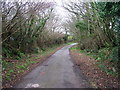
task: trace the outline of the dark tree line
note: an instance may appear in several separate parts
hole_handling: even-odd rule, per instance
[[[80,45],[79,45],[82,49],[89,48],[87,49],[91,49],[93,48],[98,50],[99,49],[103,47],[110,46],[118,46],[119,26],[119,13],[120,7],[119,2],[100,2],[96,3],[92,2],[88,3],[77,3],[71,2],[71,3],[63,7],[65,8],[65,9],[74,14],[72,20],[71,24],[75,25],[73,26],[75,27],[70,30],[75,34],[76,38]]]
[[[101,57],[104,61],[107,60],[107,62],[111,63],[111,62],[113,63],[111,67],[116,67],[117,70],[119,68],[117,68],[118,66],[120,61],[119,58],[119,53],[118,49],[120,48],[120,2],[72,2],[72,1],[68,4],[63,5],[64,8],[72,14],[71,20],[68,21],[71,22],[66,24],[70,27],[69,30],[75,39],[78,43],[78,47],[82,50],[86,50],[88,52],[94,52]],[[103,53],[104,51],[104,55]]]

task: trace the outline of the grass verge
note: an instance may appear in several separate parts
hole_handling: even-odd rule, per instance
[[[36,54],[27,55],[27,56],[21,59],[16,60],[12,60],[7,58],[6,60],[2,60],[2,67],[3,71],[2,69],[3,77],[2,75],[3,83],[2,81],[3,87],[4,88],[8,87],[6,88],[12,87],[12,86],[16,81],[20,80],[21,77],[32,70],[33,69],[38,65],[42,63],[42,62],[46,60],[46,58],[53,54],[55,52],[59,49],[66,45],[67,44],[62,44],[64,45],[56,45],[51,48],[48,48],[44,51],[42,51]]]
[[[79,49],[76,45],[75,47],[73,47],[69,50],[77,50],[80,52],[78,53],[83,53],[93,58],[97,61],[96,63],[97,65],[100,69],[108,74],[110,74],[114,76],[119,76],[118,69],[117,71],[118,67],[118,65],[117,67],[119,59],[118,58],[118,50],[117,52],[118,48],[117,47],[111,48],[113,49],[109,48],[105,48],[101,49],[97,52],[94,52],[90,50],[80,50],[80,47]]]

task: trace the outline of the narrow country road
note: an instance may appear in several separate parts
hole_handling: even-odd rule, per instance
[[[85,78],[77,66],[74,65],[69,54],[69,48],[73,46],[75,44],[71,44],[73,45],[66,46],[59,50],[46,60],[44,63],[33,70],[25,76],[17,83],[16,84],[14,87],[17,88],[88,88],[89,86],[89,85]]]

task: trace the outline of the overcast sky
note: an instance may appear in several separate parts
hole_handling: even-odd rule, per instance
[[[55,2],[54,10],[55,14],[59,17],[59,23],[64,24],[66,21],[67,20],[69,19],[69,15],[70,13],[62,7],[63,5],[63,3],[69,3],[71,1],[69,0],[46,0],[49,2]],[[64,29],[66,28],[62,27],[60,31],[63,31],[64,33]]]
[[[69,12],[62,7],[63,5],[63,3],[69,3],[71,1],[69,0],[48,0],[49,2],[52,1],[56,3],[55,7],[54,7],[56,14],[60,16],[61,20],[64,21],[68,18],[66,17],[69,17]]]

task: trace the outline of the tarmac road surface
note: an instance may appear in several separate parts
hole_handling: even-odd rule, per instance
[[[41,65],[40,65],[33,70],[22,78],[19,82],[17,82],[15,86],[12,88],[89,88],[89,84],[86,79],[84,75],[82,73],[78,67],[79,66],[73,65],[75,64],[71,61],[73,61],[69,54],[69,48],[76,44],[76,43],[73,44],[66,46],[59,50],[51,56]]]

